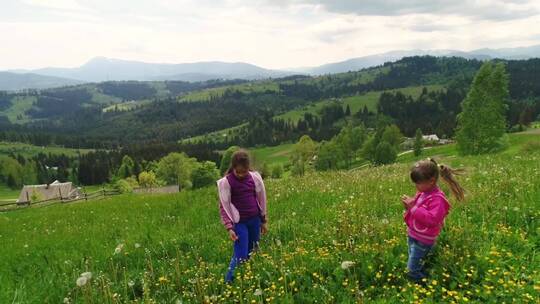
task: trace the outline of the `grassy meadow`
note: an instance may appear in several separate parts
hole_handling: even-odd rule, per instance
[[[269,233],[262,238],[260,251],[238,270],[234,285],[224,285],[223,276],[231,255],[231,243],[219,221],[217,197],[214,187],[171,195],[122,195],[98,201],[28,209],[0,214],[0,240],[3,244],[0,262],[0,303],[343,303],[467,303],[536,303],[540,293],[540,258],[538,251],[540,240],[540,151],[536,143],[540,136],[534,133],[511,135],[512,147],[505,152],[491,155],[460,157],[427,149],[424,156],[438,155],[440,160],[453,166],[466,168],[467,174],[459,179],[467,190],[467,202],[458,203],[451,199],[452,209],[431,260],[431,276],[424,286],[411,284],[404,278],[407,256],[406,235],[399,198],[403,193],[414,194],[414,187],[408,179],[408,169],[413,161],[349,172],[310,173],[306,176],[266,181],[269,203]],[[81,287],[75,282],[84,272],[91,272],[91,278]]]
[[[77,156],[79,153],[84,154],[93,150],[91,149],[76,149],[52,146],[37,146],[29,144],[24,143],[20,143],[6,142],[0,141],[0,155],[6,155],[12,153],[16,155],[18,154],[22,155],[26,157],[31,157],[36,155],[40,153],[51,154],[64,154],[68,156]]]

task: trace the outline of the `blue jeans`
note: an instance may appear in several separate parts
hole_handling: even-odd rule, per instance
[[[408,277],[412,280],[416,282],[421,282],[422,279],[427,277],[427,275],[424,271],[424,260],[427,254],[429,253],[433,246],[424,244],[413,238],[409,236],[408,239],[408,261],[407,265],[408,271]]]
[[[253,250],[257,248],[260,237],[261,221],[261,217],[257,216],[235,224],[233,229],[235,232],[238,238],[233,245],[233,255],[225,279],[226,282],[232,282],[234,278],[234,271],[237,265],[249,259],[249,255]]]

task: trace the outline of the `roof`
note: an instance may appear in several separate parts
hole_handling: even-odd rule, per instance
[[[429,135],[425,135],[421,137],[425,140],[429,140],[438,141],[439,139],[437,135],[436,134],[433,134]]]
[[[56,181],[48,185],[47,184],[37,185],[25,185],[22,189],[17,202],[28,202],[34,194],[38,196],[40,200],[48,200],[58,198],[71,198],[76,197],[80,195],[80,191],[70,182],[63,183]]]

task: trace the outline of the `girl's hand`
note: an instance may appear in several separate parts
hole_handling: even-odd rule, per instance
[[[401,199],[404,206],[407,210],[411,208],[414,202],[414,198],[410,197],[406,195],[402,195]]]
[[[238,237],[233,229],[229,229],[229,231],[228,229],[229,235],[232,241],[237,241],[238,239]]]
[[[268,231],[267,223],[263,223],[261,226],[261,232],[263,235],[267,233]]]

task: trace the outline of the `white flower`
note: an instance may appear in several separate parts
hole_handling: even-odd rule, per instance
[[[385,218],[383,220],[382,218],[382,223],[385,225],[389,224],[389,220]]]
[[[65,304],[69,304],[70,303],[70,299],[66,297],[66,298],[63,299],[63,303]]]
[[[277,246],[281,246],[282,244],[280,240],[279,239],[275,239],[277,240],[275,241]]]
[[[352,261],[343,261],[341,264],[341,268],[344,269],[344,270],[349,268],[355,265],[356,263]]]
[[[139,248],[142,246],[138,243],[135,243],[134,246],[135,248]]]
[[[262,290],[260,289],[256,289],[254,293],[254,296],[261,296],[262,294]]]
[[[84,277],[88,280],[90,280],[92,277],[92,273],[90,272],[85,272],[83,273],[79,276]]]
[[[76,280],[76,284],[78,287],[82,287],[82,286],[86,285],[86,284],[88,280],[86,277],[80,276],[82,277],[80,277]]]
[[[296,212],[292,212],[292,216],[296,216]]]
[[[115,254],[120,254],[124,246],[124,244],[120,244],[115,248],[114,253]]]
[[[129,288],[130,287],[133,287],[135,285],[134,281],[130,280],[128,283]]]

